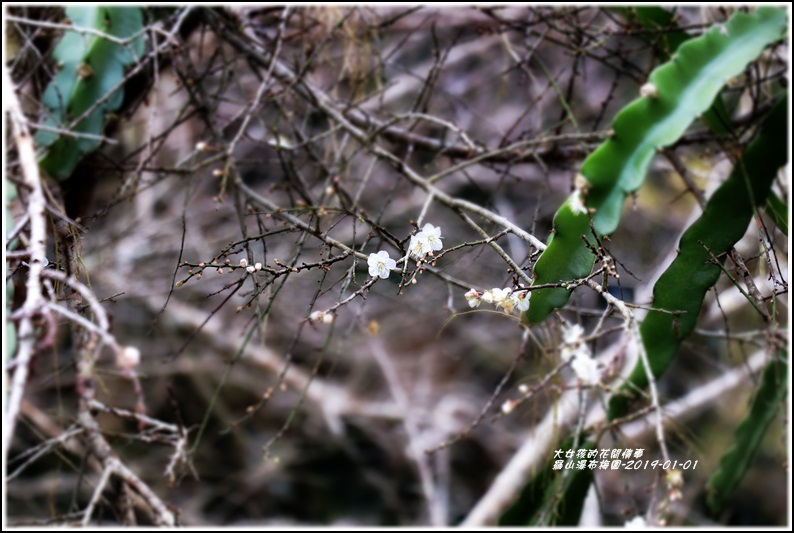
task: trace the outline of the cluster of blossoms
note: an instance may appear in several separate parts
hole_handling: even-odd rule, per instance
[[[522,312],[528,311],[531,294],[528,290],[520,290],[515,292],[510,288],[494,288],[483,292],[471,288],[464,296],[471,308],[477,308],[483,302],[494,305],[497,309],[502,308],[506,313],[511,314],[515,310]]]
[[[580,325],[575,324],[570,326],[563,326],[563,341],[561,353],[562,360],[565,362],[571,362],[571,367],[579,379],[584,383],[590,385],[594,385],[600,382],[601,377],[598,369],[596,360],[592,358],[590,350],[583,338],[584,330]]]
[[[245,268],[248,273],[252,274],[261,270],[262,268],[262,263],[260,262],[255,263],[255,265],[249,265],[246,258],[242,258],[240,261],[240,267]]]
[[[310,314],[309,319],[313,322],[327,324],[333,323],[335,317],[332,312],[320,311],[315,311]]]
[[[441,229],[430,224],[426,224],[418,234],[411,236],[409,247],[409,255],[417,260],[421,260],[428,254],[442,249]],[[379,277],[385,279],[389,277],[389,272],[396,267],[396,261],[391,259],[387,251],[382,250],[376,253],[371,253],[368,258],[368,264],[369,274],[374,277]]]
[[[422,229],[419,233],[411,237],[409,245],[409,252],[411,256],[418,260],[423,259],[427,254],[431,254],[435,251],[441,250],[443,246],[441,240],[441,232],[440,228],[428,223]]]

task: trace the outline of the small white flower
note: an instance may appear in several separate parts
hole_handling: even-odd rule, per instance
[[[506,288],[502,289],[498,288],[492,288],[494,289],[487,290],[482,294],[481,299],[483,301],[490,304],[494,304],[496,308],[503,307],[508,307],[512,310],[513,303],[509,301],[512,290],[511,288]]]
[[[571,367],[579,379],[585,384],[594,385],[600,381],[600,373],[598,369],[596,360],[588,355],[581,354],[577,354],[571,363]]]
[[[260,271],[262,268],[262,264],[261,262],[257,262],[254,266],[254,267],[256,271]]]
[[[240,267],[242,267],[244,268],[248,266],[248,262],[246,258],[242,258],[239,263]]]
[[[441,234],[441,229],[432,225],[428,223],[424,225],[420,234],[423,234],[430,246],[430,249],[433,251],[441,250],[443,248]]]
[[[370,254],[368,258],[369,274],[374,277],[380,277],[384,279],[389,277],[390,270],[396,268],[396,261],[390,258],[388,252],[382,250],[378,252]]]
[[[212,147],[206,142],[205,141],[201,141],[196,144],[195,149],[198,151],[203,151],[207,152],[212,151]]]
[[[574,214],[588,214],[588,210],[583,201],[581,193],[578,189],[573,191],[568,200],[569,207]]]
[[[126,369],[130,369],[139,365],[141,356],[139,349],[133,346],[127,346],[117,354],[116,364],[121,368]]]
[[[464,295],[471,309],[472,308],[477,308],[481,304],[481,300],[482,294],[474,289],[472,288]]]
[[[523,383],[518,386],[518,389],[519,393],[526,395],[527,394],[531,391],[531,389],[529,385],[525,383]]]
[[[640,96],[655,99],[659,97],[659,90],[657,86],[652,83],[648,82],[641,86],[640,91]]]
[[[590,350],[584,339],[584,329],[578,324],[572,324],[570,325],[563,325],[562,332],[563,342],[561,352],[561,358],[565,363],[575,358],[590,358],[591,354]]]
[[[424,233],[422,232],[410,237],[409,252],[415,259],[421,259],[431,251],[432,251],[432,246]]]
[[[330,312],[320,311],[316,311],[310,314],[309,319],[315,322],[321,322],[325,324],[329,324],[333,322],[334,318],[334,314]]]
[[[504,308],[508,313],[512,312],[513,305],[513,301],[511,297],[512,289],[510,288],[505,288],[501,289],[495,288],[491,290],[494,298],[494,303],[497,309],[500,307]]]
[[[646,528],[647,524],[645,520],[642,516],[637,516],[625,522],[625,528],[635,529]]]
[[[249,274],[253,274],[256,270],[254,266],[247,266],[246,269]]]
[[[514,409],[516,405],[516,403],[512,400],[506,400],[501,406],[502,413],[506,415],[511,413]]]
[[[582,326],[578,324],[574,324],[570,326],[563,326],[563,342],[567,344],[573,344],[581,342],[584,334],[584,330]]]
[[[498,308],[501,302],[502,302],[510,296],[512,289],[510,288],[505,288],[501,289],[497,288],[493,288],[491,291],[493,295],[494,301]]]
[[[525,312],[528,310],[530,301],[531,293],[528,291],[519,291],[511,294],[510,298],[515,308],[521,312]]]

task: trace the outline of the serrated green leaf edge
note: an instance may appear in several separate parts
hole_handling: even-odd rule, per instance
[[[764,371],[760,386],[747,415],[736,429],[732,447],[721,457],[718,469],[710,478],[707,484],[707,502],[710,509],[715,514],[724,508],[730,497],[739,485],[759,447],[766,432],[774,420],[778,410],[788,393],[788,367],[787,352],[779,351],[778,357],[768,363]]]
[[[81,116],[97,102],[106,97],[123,81],[125,68],[142,58],[144,50],[144,39],[142,35],[133,39],[126,47],[96,35],[67,30],[52,54],[58,65],[58,71],[42,95],[42,103],[47,109],[48,115],[43,121],[45,125],[61,129],[67,128],[71,121]],[[143,13],[140,7],[88,6],[73,6],[66,9],[66,14],[75,29],[84,28],[99,31],[122,39],[134,36],[143,29]],[[69,136],[42,129],[38,131],[35,138],[39,147],[46,149],[40,160],[40,166],[52,177],[63,179],[71,175],[82,156],[97,149],[100,143],[98,139]],[[101,136],[106,122],[106,114],[119,108],[123,100],[123,88],[119,88],[113,94],[73,128],[75,132]]]
[[[706,292],[715,284],[721,273],[720,265],[714,264],[711,254],[721,260],[744,234],[755,212],[756,206],[764,204],[780,168],[787,162],[788,145],[788,111],[786,94],[777,101],[729,177],[712,195],[699,218],[685,231],[680,240],[678,255],[654,286],[652,307],[661,311],[650,311],[639,328],[653,375],[658,378],[670,365],[681,342],[694,330]],[[643,365],[638,361],[627,382],[610,401],[609,416],[614,419],[626,413],[631,400],[631,391],[646,388],[648,381]]]
[[[626,196],[641,185],[652,157],[658,149],[676,141],[696,118],[710,107],[725,81],[741,73],[749,62],[758,56],[766,46],[782,38],[787,26],[786,11],[771,7],[761,7],[752,14],[737,13],[726,23],[682,44],[672,59],[652,72],[648,81],[658,93],[655,97],[642,97],[623,108],[612,122],[614,134],[584,161],[581,173],[589,183],[585,203],[594,213],[589,216],[574,212],[568,200],[556,213],[548,246],[538,259],[534,269],[535,285],[539,285],[583,278],[591,272],[595,259],[582,238],[593,241],[590,228],[591,219],[597,235],[608,235],[616,229]],[[564,306],[571,294],[564,287],[533,290],[532,303],[526,317],[530,323],[540,323],[554,309]]]

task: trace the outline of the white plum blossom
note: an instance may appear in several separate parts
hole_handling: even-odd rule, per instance
[[[513,294],[509,295],[496,304],[497,309],[500,307],[504,309],[505,313],[512,314],[517,302],[517,300]]]
[[[598,369],[596,360],[588,355],[582,354],[576,354],[571,365],[571,367],[579,379],[585,384],[592,385],[599,383],[601,375]]]
[[[117,352],[116,365],[123,369],[130,369],[139,365],[141,356],[139,349],[133,346],[127,346]]]
[[[513,289],[509,288],[505,288],[503,289],[492,289],[492,293],[494,298],[494,303],[497,309],[502,307],[508,314],[513,312],[514,301],[511,294]]]
[[[464,295],[471,308],[476,308],[483,302],[493,304],[497,309],[502,308],[508,314],[512,314],[515,309],[521,312],[527,311],[529,307],[530,294],[528,290],[522,288],[513,293],[513,288],[493,288],[480,293],[475,289],[471,289]]]
[[[565,363],[577,358],[590,358],[591,354],[590,350],[586,343],[573,344],[575,345],[563,345],[561,357]]]
[[[430,243],[424,234],[421,232],[410,237],[409,252],[415,259],[421,259],[432,250]]]
[[[254,266],[254,267],[256,271],[260,271],[262,268],[262,264],[261,262],[257,262]]]
[[[420,234],[423,234],[425,239],[429,243],[431,251],[437,251],[443,249],[441,234],[441,229],[432,225],[428,223],[424,225]]]
[[[396,260],[391,259],[387,251],[382,250],[376,253],[371,253],[368,258],[369,274],[374,277],[380,277],[384,279],[389,278],[390,270],[396,268]]]
[[[563,339],[561,350],[561,358],[565,363],[570,362],[572,369],[578,378],[585,384],[592,385],[599,383],[601,378],[597,362],[592,356],[590,349],[584,339],[584,329],[578,324],[564,325],[562,333]]]
[[[249,265],[249,266],[246,267],[246,269],[249,274],[253,274],[256,270],[254,266]]]
[[[512,288],[492,288],[481,293],[472,289],[464,295],[472,308],[479,306],[482,301],[494,305],[497,309],[502,308],[508,314],[512,314],[516,309],[523,313],[529,309],[530,292],[522,288],[514,293]]]
[[[240,267],[245,268],[248,266],[248,262],[246,258],[242,258],[239,263]]]
[[[409,252],[411,256],[418,260],[423,258],[429,253],[443,249],[443,247],[440,228],[427,223],[420,232],[415,235],[411,236],[409,247]]]
[[[315,311],[309,315],[309,319],[314,322],[320,322],[325,324],[329,324],[333,322],[334,318],[334,314],[330,312],[322,311]]]
[[[482,298],[482,293],[472,288],[467,292],[464,296],[468,303],[471,308],[477,308],[481,304]]]
[[[569,326],[563,326],[563,342],[561,352],[561,358],[565,363],[577,357],[586,358],[591,358],[590,350],[583,338],[584,330],[579,324],[574,324]]]
[[[573,344],[581,342],[584,334],[584,330],[580,324],[574,324],[570,326],[563,326],[563,342],[566,344]]]
[[[525,312],[528,310],[530,301],[531,293],[528,291],[520,291],[512,293],[510,297],[515,308],[521,312]]]
[[[482,300],[487,303],[494,304],[498,308],[502,303],[506,299],[510,296],[512,289],[508,288],[501,289],[499,288],[494,288],[483,292]]]
[[[497,306],[502,302],[509,297],[512,291],[512,288],[505,288],[501,289],[497,288],[493,288],[491,291],[494,301]]]

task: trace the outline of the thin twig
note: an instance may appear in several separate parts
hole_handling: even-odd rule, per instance
[[[44,301],[41,288],[42,273],[48,263],[46,256],[47,237],[46,232],[46,202],[42,187],[35,150],[26,119],[23,113],[7,68],[3,67],[3,85],[9,88],[5,97],[8,101],[8,111],[12,126],[12,134],[18,150],[23,183],[27,190],[27,202],[26,209],[29,219],[29,240],[28,245],[29,257],[25,300],[22,306],[18,332],[18,348],[16,358],[16,367],[11,382],[7,407],[4,416],[3,446],[2,457],[6,458],[14,433],[19,411],[28,379],[30,362],[35,352],[36,334],[33,318],[41,311]]]

